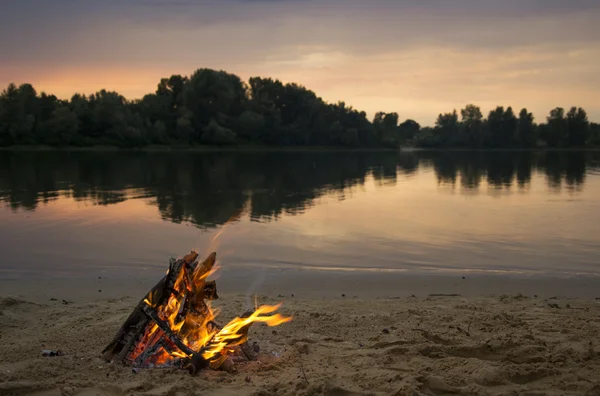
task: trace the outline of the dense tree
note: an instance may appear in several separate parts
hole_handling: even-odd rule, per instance
[[[421,129],[420,125],[415,120],[408,119],[399,125],[399,134],[401,142],[403,143],[412,141],[417,135]]]
[[[517,127],[517,142],[520,147],[529,148],[534,147],[536,143],[536,127],[535,127],[533,114],[528,112],[524,107],[520,112]]]
[[[596,146],[600,146],[600,124],[594,123],[590,123],[589,128],[589,133],[590,137],[589,138],[589,144]]]
[[[40,125],[40,140],[46,144],[60,146],[64,145],[66,146],[74,144],[76,139],[79,128],[79,121],[76,114],[65,105],[61,105],[55,109],[49,117]]]
[[[5,146],[9,145],[14,144],[14,140],[11,135],[11,131],[10,127],[11,123],[11,118],[13,115],[10,111],[16,88],[15,84],[10,84],[7,89],[3,90],[0,96],[0,145]]]
[[[201,141],[208,144],[223,145],[234,144],[236,140],[236,136],[233,131],[218,124],[215,119],[211,119],[208,125],[203,128],[203,132],[201,137]]]
[[[482,147],[485,139],[483,124],[483,117],[480,107],[470,104],[461,110],[463,131],[462,136],[462,143],[463,143],[470,147]]]
[[[16,123],[13,124],[13,129],[15,133],[15,138],[18,143],[25,144],[35,143],[35,138],[34,133],[38,114],[37,91],[29,84],[23,84],[17,89],[16,108],[17,114]]]
[[[365,113],[343,103],[327,103],[310,90],[298,84],[287,84],[269,78],[253,77],[246,84],[238,76],[222,71],[199,69],[189,77],[177,75],[161,79],[155,91],[139,100],[129,101],[116,92],[102,90],[88,96],[77,94],[66,102],[43,92],[39,95],[31,84],[10,85],[0,93],[0,146],[38,144],[69,146],[112,145],[122,147],[137,147],[150,144],[167,145],[171,144],[309,146],[376,147],[394,148],[401,146],[483,148],[535,147],[539,139],[549,147],[577,147],[600,144],[598,125],[589,123],[586,112],[582,108],[572,107],[567,114],[563,108],[552,109],[545,124],[535,125],[532,114],[524,109],[516,116],[511,108],[497,107],[484,119],[480,107],[470,104],[460,111],[461,120],[456,111],[439,114],[434,127],[422,128],[416,121],[409,119],[399,124],[398,112],[378,112],[370,122]]]
[[[420,129],[419,133],[416,135],[413,141],[415,146],[425,148],[431,148],[439,146],[440,142],[438,137],[436,128],[429,127],[425,127]]]
[[[572,107],[566,116],[568,140],[569,146],[581,146],[585,145],[589,136],[589,129],[588,131],[589,124],[586,112],[581,108]]]
[[[446,146],[455,146],[461,143],[459,133],[460,132],[457,112],[455,110],[451,113],[439,114],[435,124],[434,133],[439,145]]]
[[[184,90],[188,82],[188,78],[178,75],[174,75],[169,78],[163,78],[158,85],[156,92],[145,96],[138,104],[136,113],[140,113],[144,118],[144,123],[148,131],[148,137],[151,143],[166,144],[169,142],[180,142],[184,136],[183,142],[189,143],[188,137],[188,133],[180,133],[181,129],[178,126],[179,119],[183,116],[185,118],[186,109],[183,103]]]
[[[507,148],[515,145],[517,138],[517,131],[518,121],[511,107],[509,107],[505,110],[503,106],[499,106],[490,112],[487,119],[487,127],[489,134],[489,143],[491,147]]]
[[[244,102],[246,98],[246,88],[240,78],[232,74],[229,74],[223,71],[218,71],[207,69],[200,69],[191,76],[189,82],[186,86],[183,93],[183,102],[186,108],[191,112],[192,118],[192,127],[197,131],[201,131],[213,118],[224,127],[228,127],[232,125],[232,121],[242,113],[244,108]]]
[[[14,84],[10,84],[4,92],[3,90],[1,99],[2,119],[0,122],[0,140],[4,145],[17,144],[29,144],[34,143],[34,132],[36,124],[37,102],[37,94],[34,88],[28,84],[23,84],[17,88]]]
[[[391,113],[377,112],[373,121],[374,131],[376,138],[386,146],[397,146],[399,142],[399,134],[398,125],[399,117],[396,112]]]
[[[561,147],[565,145],[567,141],[567,123],[563,108],[558,107],[550,111],[550,114],[547,118],[547,122],[542,131],[542,135],[546,143],[551,147]]]

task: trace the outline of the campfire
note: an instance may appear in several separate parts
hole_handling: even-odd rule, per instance
[[[280,305],[271,306],[265,305],[246,312],[222,327],[215,320],[218,312],[212,309],[209,301],[217,299],[216,282],[206,280],[215,271],[216,253],[210,254],[202,263],[198,263],[198,254],[193,251],[179,260],[171,259],[168,272],[138,304],[118,332],[113,340],[103,351],[103,358],[110,362],[120,363],[137,368],[164,368],[173,367],[187,369],[193,374],[204,368],[233,370],[236,360],[256,360],[257,347],[248,345],[248,332],[251,325],[256,322],[262,322],[274,327],[292,319],[275,313]]]

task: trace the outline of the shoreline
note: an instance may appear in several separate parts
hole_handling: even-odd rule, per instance
[[[412,297],[425,298],[431,295],[456,295],[467,298],[494,297],[505,295],[520,295],[530,298],[575,298],[593,301],[600,300],[600,276],[580,276],[564,277],[537,275],[528,276],[514,275],[451,273],[398,273],[313,271],[291,270],[239,270],[225,269],[212,279],[217,279],[219,292],[244,295],[248,298],[256,294],[270,297],[303,298],[315,299],[328,298],[366,299],[389,298],[397,299]],[[1,295],[40,303],[44,303],[52,299],[77,301],[95,301],[99,299],[128,297],[141,298],[164,275],[164,271],[154,270],[138,272],[129,271],[125,274],[112,272],[96,272],[92,275],[35,275],[3,276],[0,280]]]
[[[396,396],[466,395],[497,396],[511,394],[546,395],[595,395],[600,389],[600,347],[597,336],[600,325],[600,301],[531,298],[523,295],[494,297],[435,296],[399,298],[304,298],[258,297],[259,304],[283,303],[280,312],[294,320],[274,329],[257,323],[250,329],[250,340],[260,344],[259,360],[238,365],[236,373],[205,370],[195,377],[180,369],[145,369],[135,372],[126,367],[108,364],[100,358],[100,353],[139,301],[139,297],[99,298],[92,302],[52,300],[40,303],[6,296],[4,290],[0,299],[0,326],[3,341],[0,345],[0,394],[8,396],[127,396],[131,395],[208,396]],[[244,311],[249,302],[245,296],[225,292],[214,303],[223,310],[217,320],[227,321]],[[41,357],[42,349],[61,350],[65,356]]]

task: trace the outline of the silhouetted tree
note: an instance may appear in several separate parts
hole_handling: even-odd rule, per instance
[[[429,127],[425,127],[420,129],[419,133],[415,136],[414,143],[416,147],[431,148],[441,146],[441,142],[438,135],[439,130]]]
[[[485,139],[483,124],[483,117],[480,107],[470,104],[461,110],[463,133],[463,143],[471,147],[482,147]]]
[[[203,130],[213,118],[221,125],[227,128],[231,125],[233,120],[241,115],[243,111],[246,98],[246,89],[243,83],[238,76],[221,71],[217,71],[208,69],[200,69],[191,76],[188,84],[186,84],[183,94],[183,102],[191,114],[191,123],[194,130],[199,132]]]
[[[49,118],[40,125],[40,140],[46,144],[56,146],[66,146],[73,145],[76,141],[79,128],[79,121],[76,114],[67,107],[68,106],[61,105],[54,110]]]
[[[211,119],[208,125],[203,128],[203,133],[201,137],[201,142],[209,144],[224,145],[231,144],[235,143],[236,137],[235,133],[229,129],[223,127],[219,125],[215,119]]]
[[[0,139],[5,145],[18,144],[30,144],[35,143],[34,131],[36,126],[37,102],[37,94],[34,88],[29,84],[23,84],[17,88],[14,84],[10,84],[5,91],[2,92],[1,105],[3,118],[0,122]]]
[[[18,94],[18,90],[15,84],[9,84],[9,86],[4,90],[0,96],[0,144],[6,146],[16,144],[16,131],[18,120],[18,107],[17,102]]]
[[[490,112],[487,119],[487,129],[488,127],[490,145],[493,147],[507,147],[510,143],[510,137],[506,137],[506,128],[504,124],[505,112],[504,107],[499,106]]]
[[[378,112],[375,116],[373,122],[374,132],[378,140],[384,145],[392,147],[397,146],[399,142],[399,137],[398,122],[399,118],[398,114],[394,112],[390,113]]]
[[[413,120],[409,119],[402,123],[399,127],[399,134],[401,142],[412,141],[417,135],[421,129],[420,124]]]
[[[434,133],[440,145],[447,146],[457,146],[460,142],[459,131],[459,127],[458,116],[456,110],[451,113],[439,114],[435,124]]]
[[[588,131],[589,124],[586,112],[581,108],[572,107],[566,116],[568,140],[568,144],[571,146],[582,146],[586,144],[589,136],[589,129]]]
[[[558,107],[552,110],[547,118],[547,125],[542,130],[542,137],[549,147],[561,147],[565,145],[567,141],[567,123],[563,108]]]
[[[535,126],[532,114],[523,109],[517,119],[511,107],[496,107],[485,120],[478,106],[470,104],[461,110],[461,122],[456,112],[439,114],[433,128],[422,128],[416,121],[408,119],[398,126],[398,112],[377,112],[371,123],[366,113],[355,109],[343,102],[327,103],[306,87],[269,78],[251,77],[246,85],[237,75],[209,69],[199,69],[189,77],[177,75],[161,79],[154,93],[146,95],[140,100],[129,101],[116,92],[103,90],[88,96],[76,94],[67,102],[45,93],[38,94],[31,84],[10,85],[0,93],[0,146],[44,144],[58,146],[109,145],[123,147],[136,147],[152,144],[258,145],[293,146],[394,147],[410,144],[421,147],[535,147],[538,137],[549,147],[578,147],[599,142],[597,124],[590,124],[583,108],[572,107],[566,115],[562,107],[552,110],[545,124]]]
[[[589,128],[589,132],[590,136],[589,140],[589,144],[595,146],[600,146],[600,124],[594,123],[590,123]]]
[[[528,110],[524,108],[520,111],[519,116],[517,130],[517,139],[519,146],[529,148],[535,146],[537,137],[536,136],[536,130],[534,122],[534,118],[532,114],[527,111]]]

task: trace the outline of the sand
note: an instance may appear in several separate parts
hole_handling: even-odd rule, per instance
[[[562,299],[515,295],[490,297],[430,296],[391,298],[355,298],[351,295],[333,298],[286,296],[259,297],[259,303],[285,302],[281,312],[295,317],[292,322],[275,328],[255,324],[249,334],[261,347],[259,360],[238,366],[237,373],[205,371],[194,377],[184,371],[172,369],[143,370],[136,374],[127,368],[108,364],[100,359],[100,352],[111,339],[140,297],[106,298],[100,294],[96,299],[88,301],[37,300],[6,296],[0,297],[0,395],[256,395],[323,395],[334,396],[369,395],[600,395],[600,299]],[[247,298],[243,295],[230,295],[220,292],[221,322],[244,311]],[[66,355],[58,357],[41,357],[41,349],[61,349]]]

